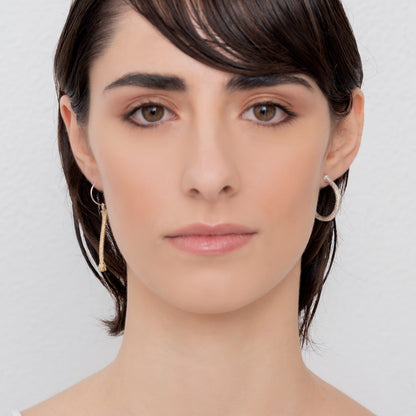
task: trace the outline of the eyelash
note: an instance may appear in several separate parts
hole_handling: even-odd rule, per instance
[[[164,105],[160,103],[152,101],[148,101],[141,104],[135,107],[131,110],[125,115],[123,117],[124,120],[132,124],[136,127],[143,128],[153,128],[158,127],[159,124],[162,124],[162,121],[146,124],[140,124],[132,120],[132,116],[141,109],[145,107],[149,107],[153,106],[162,107],[163,109],[168,111],[168,112],[173,114],[174,113],[170,110]]]
[[[254,121],[255,124],[260,127],[276,128],[284,124],[289,123],[295,119],[296,114],[283,105],[276,103],[272,101],[261,101],[253,104],[245,110],[244,110],[243,114],[247,112],[255,107],[260,106],[272,106],[279,110],[283,111],[287,115],[284,119],[280,121],[271,123],[269,122]],[[250,119],[246,121],[251,121]]]
[[[243,114],[255,107],[263,105],[266,106],[273,106],[282,111],[287,115],[282,121],[272,123],[258,121],[253,123],[260,127],[265,127],[274,128],[279,126],[283,124],[290,123],[296,116],[296,114],[283,105],[270,101],[261,101],[253,104],[245,110],[244,110]],[[146,124],[140,124],[132,120],[132,116],[141,109],[145,107],[149,107],[153,106],[162,107],[166,111],[173,114],[173,112],[164,105],[160,103],[152,101],[148,101],[141,104],[135,107],[123,116],[123,120],[128,122],[132,124],[136,127],[143,128],[155,128],[164,122],[162,121]]]

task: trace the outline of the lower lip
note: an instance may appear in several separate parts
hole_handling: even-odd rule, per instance
[[[195,254],[220,254],[232,251],[241,247],[248,243],[250,241],[254,234],[230,234],[226,235],[199,235],[201,236],[193,235],[173,237],[168,237],[168,240],[172,245],[181,250]]]

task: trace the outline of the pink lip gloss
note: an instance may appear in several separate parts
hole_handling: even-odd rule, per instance
[[[172,245],[181,250],[196,254],[220,254],[232,251],[241,247],[249,242],[253,236],[253,234],[229,234],[225,235],[187,235],[175,237],[169,237],[168,240]]]

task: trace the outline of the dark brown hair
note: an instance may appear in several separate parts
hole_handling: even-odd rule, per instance
[[[56,50],[54,66],[55,81],[58,100],[65,94],[69,95],[78,123],[87,123],[89,110],[89,72],[92,62],[104,53],[114,33],[118,19],[126,9],[132,8],[142,15],[178,48],[193,58],[209,66],[232,73],[256,76],[275,73],[302,73],[313,78],[328,100],[331,115],[336,118],[345,117],[351,110],[353,89],[361,86],[363,76],[361,60],[353,33],[340,1],[335,0],[101,0],[74,0]],[[126,264],[118,248],[109,226],[107,227],[105,256],[108,271],[101,274],[96,271],[101,218],[98,209],[90,197],[91,185],[81,172],[72,154],[65,125],[59,114],[58,119],[59,151],[72,202],[75,231],[84,257],[94,274],[110,293],[115,302],[115,317],[110,320],[103,320],[111,336],[121,335],[124,331],[127,301],[127,287]],[[333,263],[337,241],[336,219],[329,222],[315,221],[310,239],[302,256],[300,288],[298,310],[301,347],[310,343],[309,328],[318,305],[322,289]],[[317,211],[322,215],[330,214],[334,204],[333,192],[329,186],[320,190]],[[335,181],[344,194],[348,177],[348,171]]]

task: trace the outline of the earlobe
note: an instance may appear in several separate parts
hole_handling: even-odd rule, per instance
[[[95,185],[98,190],[102,190],[101,180],[96,162],[88,142],[87,135],[85,129],[85,127],[79,124],[75,113],[72,108],[71,102],[68,94],[61,97],[59,104],[61,116],[66,127],[67,132],[72,152],[77,163],[80,169],[89,182]]]
[[[350,113],[344,118],[336,122],[333,134],[325,160],[323,172],[327,174],[334,180],[340,177],[349,169],[357,154],[360,146],[363,129],[364,119],[364,96],[360,88],[356,88],[353,92],[352,97],[352,107]]]

